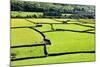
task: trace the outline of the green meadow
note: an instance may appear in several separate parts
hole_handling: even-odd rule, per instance
[[[32,29],[28,28],[15,28],[14,30],[14,27],[32,27],[43,33],[45,36],[47,40],[48,38],[51,42],[51,45],[47,45],[47,50],[48,54],[50,54],[46,57],[42,58],[33,58],[24,60],[12,61],[11,64],[12,66],[29,65],[43,64],[54,63],[77,62],[82,62],[87,61],[85,62],[91,61],[95,61],[95,53],[89,53],[87,52],[95,51],[95,21],[92,19],[80,19],[80,21],[78,21],[74,19],[46,19],[38,18],[40,19],[32,18],[34,19],[30,18],[32,19],[11,19],[11,46],[18,46],[25,45],[36,44],[40,44],[44,43],[43,36],[38,32]],[[45,56],[44,53],[43,46],[32,46],[34,47],[29,47],[15,48],[11,48],[11,53],[17,54],[16,55],[15,59],[18,58],[28,57]],[[70,53],[73,52],[77,52],[73,54],[63,54],[55,56],[49,56],[49,55],[63,53]],[[36,27],[37,23],[41,24],[43,26],[39,27]],[[63,24],[63,21],[68,21],[66,20],[71,20],[67,23]],[[80,23],[82,22],[87,22],[85,23]],[[91,20],[91,24],[90,22]],[[52,27],[51,25],[52,23]]]
[[[20,66],[26,66],[43,64],[47,64],[64,63],[84,62],[90,62],[95,61],[95,6],[93,5],[89,5],[65,4],[57,3],[41,2],[23,1],[11,0],[11,6],[10,4],[11,10],[11,16],[10,29],[11,37],[10,41],[11,49],[11,66],[15,67]]]

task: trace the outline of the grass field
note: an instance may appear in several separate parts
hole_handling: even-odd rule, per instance
[[[13,46],[22,45],[27,44],[25,45],[30,44],[38,44],[43,41],[43,37],[37,32],[31,29],[25,28],[18,29],[20,28],[16,29],[11,29],[11,36],[12,34],[11,39],[12,39],[11,44]],[[22,33],[23,33],[23,34],[22,35]],[[33,36],[33,34],[34,34],[34,35]]]
[[[29,20],[36,23],[62,23],[62,22],[51,19],[27,19]]]
[[[42,16],[44,14],[41,12],[22,12],[18,11],[20,12],[16,11],[18,12],[14,11],[11,11],[11,16],[14,17],[18,16],[25,17],[35,15],[38,17],[38,16]]]
[[[95,20],[93,19],[84,19],[86,20],[83,19],[78,20],[81,22],[91,23],[95,23]]]
[[[94,37],[95,36],[91,35],[84,33],[85,34],[80,33],[66,32],[54,32],[50,33],[46,33],[46,36],[49,37],[47,38],[51,40],[52,44],[52,45],[48,47],[48,52],[51,53],[61,53],[62,51],[62,53],[66,52],[70,52],[85,51],[94,51],[94,47],[93,49],[94,45]],[[68,35],[70,36],[65,36]]]
[[[64,63],[70,63],[83,62],[90,62],[95,61],[95,54],[88,54],[84,53],[86,54],[83,53],[81,54],[72,54],[66,55],[56,56],[44,58],[31,59],[27,60],[15,61],[14,61],[10,64],[13,66],[18,66],[23,65],[21,66],[30,65],[28,66],[32,65],[36,65],[39,64],[37,65],[42,64],[48,64],[61,63],[59,64]]]
[[[59,25],[54,25],[54,29],[63,29],[70,30],[83,31],[88,29],[92,29],[91,28],[78,25],[72,24],[61,24]]]
[[[34,24],[29,22],[24,19],[11,19],[11,27],[17,27],[30,26],[34,26]]]
[[[50,56],[43,58],[29,59],[17,61],[12,61],[11,64],[13,66],[28,65],[45,64],[55,63],[76,62],[82,62],[95,61],[95,53],[88,53],[90,51],[95,51],[95,29],[94,27],[95,23],[93,19],[88,19],[86,20],[80,19],[81,21],[86,22],[87,20],[87,23],[82,24],[82,23],[74,19],[71,19],[70,20],[70,22],[66,24],[52,24],[54,23],[62,23],[62,21],[64,21],[69,20],[69,19],[26,19],[11,19],[11,27],[18,27],[29,26],[33,26],[34,28],[42,32],[45,36],[45,37],[51,41],[51,45],[47,45],[47,48],[48,54],[57,54],[61,53],[76,52],[75,54],[66,54],[55,56]],[[26,45],[30,44],[34,44],[43,43],[43,37],[36,31],[29,28],[17,28],[15,29],[11,29],[11,46],[16,46],[26,44]],[[16,58],[25,57],[42,56],[44,56],[43,46],[38,46],[40,47],[35,47],[17,48],[11,48],[11,52],[16,54]],[[43,27],[34,27],[36,24],[36,23],[40,23],[42,26]],[[54,25],[53,26],[54,30],[52,30],[52,28],[50,24]],[[74,24],[71,21],[75,21]],[[42,24],[42,23],[46,23],[47,24]],[[91,23],[89,22],[90,20],[91,22]],[[86,51],[87,53],[85,53]]]
[[[12,53],[16,54],[16,58],[31,57],[44,56],[46,56],[44,54],[43,47],[41,46],[37,46],[39,47],[30,47],[18,48],[12,48],[11,53]]]

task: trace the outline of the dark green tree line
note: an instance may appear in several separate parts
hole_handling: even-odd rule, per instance
[[[74,5],[70,4],[63,4],[53,3],[39,2],[34,2],[26,1],[28,2],[25,1],[11,0],[11,11],[16,11],[31,12],[42,12],[48,15],[50,15],[50,12],[52,16],[52,13],[57,13],[54,15],[60,15],[60,13],[76,14],[82,14],[80,13],[88,14],[93,14],[88,16],[94,16],[95,12],[95,6],[91,5],[76,5],[72,4]],[[81,15],[84,16],[83,14]]]

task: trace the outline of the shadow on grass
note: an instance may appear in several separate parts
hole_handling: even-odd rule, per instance
[[[95,53],[95,51],[80,51],[78,52],[70,52],[60,53],[50,54],[47,56],[56,56],[68,54],[73,54],[84,53]]]
[[[74,32],[83,33],[95,34],[95,32],[87,32],[95,29],[91,29],[82,31],[73,30],[63,29],[57,29],[55,30],[43,31],[42,32],[44,33],[51,32],[64,31]]]
[[[94,31],[96,29],[87,29],[89,30],[85,30],[82,32]]]
[[[86,27],[95,28],[94,26],[86,25],[81,24],[77,23],[74,24]]]
[[[27,21],[34,24],[36,23],[27,19],[24,19]]]

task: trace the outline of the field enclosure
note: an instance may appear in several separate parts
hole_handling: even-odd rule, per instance
[[[87,5],[69,4],[57,3],[43,2],[27,1],[11,0],[11,30],[10,28],[11,34],[11,66],[26,66],[44,64],[65,63],[76,62],[90,62],[95,61],[95,6],[93,5]]]
[[[11,56],[12,63],[11,61],[12,66],[29,65],[41,64],[52,63],[56,63],[71,62],[75,62],[90,61],[94,61],[95,59],[95,20],[93,19],[79,19],[81,20],[73,19],[47,19],[40,18],[36,19],[32,18],[28,19],[28,18],[26,19],[11,19],[11,54],[12,58]]]

